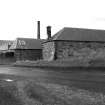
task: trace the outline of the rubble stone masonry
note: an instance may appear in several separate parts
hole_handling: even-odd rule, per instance
[[[99,58],[104,58],[105,60],[105,43],[100,42],[102,43],[96,42],[77,42],[63,41],[56,41],[56,54],[58,59],[64,59],[68,58],[67,59],[72,57],[81,58],[87,58],[91,59],[96,57]]]
[[[85,58],[89,59],[96,58],[100,58],[105,59],[105,43],[103,42],[84,42],[76,41],[78,42],[74,41],[50,41],[52,42],[47,42],[43,44],[43,59],[46,60],[54,60],[55,58],[58,59],[64,59],[79,58]]]

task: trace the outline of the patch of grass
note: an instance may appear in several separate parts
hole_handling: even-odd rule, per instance
[[[40,85],[45,87],[46,88],[50,91],[50,94],[57,96],[55,97],[62,99],[60,100],[65,100],[66,103],[70,105],[105,105],[105,95],[101,93],[91,92],[86,90],[80,89],[73,87],[64,86],[56,84],[52,84],[48,83],[49,84],[43,83],[40,84]]]
[[[102,93],[94,92],[77,88],[75,87],[71,87],[64,85],[56,84],[47,82],[37,81],[33,79],[29,79],[30,78],[26,79],[21,79],[12,82],[8,82],[1,80],[0,81],[0,105],[105,105],[105,95]]]
[[[19,96],[17,87],[16,86],[14,83],[9,83],[4,81],[0,81],[0,105],[24,105],[22,101]]]
[[[29,98],[33,99],[35,101],[36,100],[40,102],[44,105],[70,105],[68,104],[67,104],[65,100],[62,100],[49,92],[48,89],[42,86],[32,82],[29,82],[24,88],[25,92]]]

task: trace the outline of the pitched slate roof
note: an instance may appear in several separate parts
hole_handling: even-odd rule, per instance
[[[3,50],[8,50],[8,45],[10,45],[10,47],[13,43],[13,41],[7,40],[0,40],[0,48],[1,52]]]
[[[42,49],[41,43],[43,42],[41,41],[45,41],[43,39],[39,39],[25,38],[17,38],[13,43],[11,47],[9,48],[12,49]]]
[[[64,40],[79,41],[104,41],[105,43],[105,30],[101,30],[91,29],[77,28],[70,28],[66,27],[64,28],[55,34],[51,39],[54,40]]]

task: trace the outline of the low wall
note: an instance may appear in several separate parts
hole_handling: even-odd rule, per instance
[[[16,62],[15,58],[1,58],[0,56],[0,64],[10,64]]]

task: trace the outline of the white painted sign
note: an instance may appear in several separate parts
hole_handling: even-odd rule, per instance
[[[27,43],[23,40],[19,40],[19,45],[21,46],[25,46],[26,44]]]

